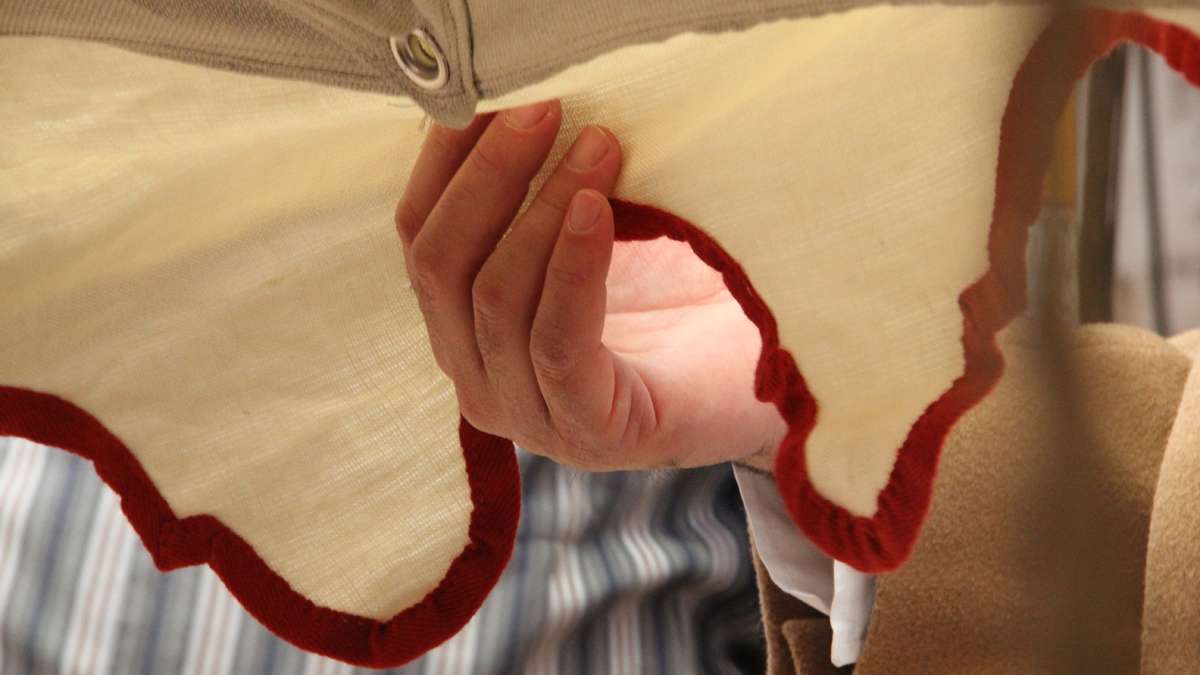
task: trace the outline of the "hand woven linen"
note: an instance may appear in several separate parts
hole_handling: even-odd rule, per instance
[[[433,364],[389,216],[422,140],[420,108],[388,97],[200,68],[88,43],[41,37],[0,39],[0,117],[5,129],[0,201],[0,431],[69,449],[93,460],[161,567],[208,563],[261,622],[304,648],[370,666],[401,664],[455,633],[479,606],[509,557],[518,514],[518,478],[510,444],[460,423],[449,384]],[[561,97],[565,121],[547,170],[586,123],[605,123],[621,140],[626,159],[614,202],[619,239],[677,238],[720,272],[764,339],[754,387],[760,400],[775,402],[791,429],[779,452],[776,479],[795,520],[824,551],[865,571],[892,570],[908,556],[926,512],[942,441],[955,420],[994,386],[1003,367],[993,336],[1024,304],[1024,231],[1036,215],[1050,132],[1076,77],[1118,41],[1133,40],[1157,50],[1192,82],[1200,84],[1200,9],[1063,15],[1031,5],[875,7],[621,48],[479,105],[480,112]]]

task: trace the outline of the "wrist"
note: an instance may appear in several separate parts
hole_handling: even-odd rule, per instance
[[[767,443],[758,451],[741,457],[734,460],[734,463],[740,466],[752,469],[758,472],[768,474],[774,476],[774,471],[775,461],[779,447],[782,441]]]

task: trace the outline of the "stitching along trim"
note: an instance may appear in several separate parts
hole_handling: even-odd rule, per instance
[[[122,509],[161,571],[207,563],[250,614],[276,635],[306,650],[358,665],[379,668],[400,665],[418,657],[456,634],[472,617],[496,583],[511,555],[519,519],[520,478],[512,442],[480,432],[461,419],[459,431],[473,506],[466,545],[451,564],[443,580],[420,601],[383,622],[318,606],[293,590],[283,578],[270,569],[247,542],[210,514],[178,518],[125,444],[89,413],[54,395],[0,385],[0,435],[11,435],[70,451],[92,461],[98,475],[120,496]]]
[[[759,328],[763,345],[755,375],[756,397],[776,405],[789,427],[776,464],[777,483],[792,516],[809,537],[827,553],[867,573],[895,569],[907,559],[929,507],[936,466],[946,434],[958,418],[990,392],[1002,374],[1003,363],[994,335],[1023,308],[1025,300],[1024,252],[1028,228],[1039,210],[1042,177],[1049,162],[1053,126],[1064,108],[1073,84],[1091,64],[1123,41],[1135,42],[1157,51],[1192,83],[1200,87],[1200,38],[1184,29],[1138,14],[1092,10],[1060,17],[1045,30],[1017,73],[1002,122],[995,201],[988,245],[989,271],[959,295],[964,321],[965,373],[913,424],[871,518],[856,517],[817,494],[807,477],[804,443],[815,422],[817,407],[792,356],[780,346],[775,319],[739,264],[702,230],[663,209],[612,199],[618,240],[647,240],[662,236],[688,243],[701,260],[719,272],[750,320]],[[361,666],[394,667],[418,657],[457,633],[481,605],[511,556],[519,518],[520,480],[512,442],[481,432],[460,419],[459,433],[473,504],[468,543],[439,584],[418,603],[384,622],[320,607],[299,595],[257,555],[249,544],[211,515],[177,518],[129,449],[96,418],[62,398],[25,389],[0,386],[0,435],[12,435],[71,451],[93,462],[98,475],[121,497],[122,509],[162,571],[202,563],[210,566],[246,609],[275,634],[304,649]]]
[[[775,319],[741,267],[716,241],[691,223],[652,206],[613,200],[618,240],[644,240],[663,236],[688,243],[700,259],[719,272],[749,319],[759,328],[763,345],[754,379],[757,399],[775,404],[790,428],[779,449],[775,470],[777,484],[793,519],[821,550],[861,571],[875,573],[896,569],[909,557],[929,508],[936,470],[944,440],[956,421],[990,392],[1002,376],[1004,363],[994,336],[1026,306],[1025,255],[1028,228],[1039,214],[1043,177],[1050,163],[1055,126],[1076,83],[1091,65],[1122,42],[1135,42],[1158,52],[1192,83],[1200,87],[1200,38],[1186,30],[1137,13],[1087,10],[1060,15],[1044,30],[1017,72],[1002,120],[994,206],[988,241],[989,270],[958,296],[963,316],[964,373],[916,420],[900,450],[886,486],[878,495],[876,512],[871,518],[856,516],[817,493],[808,477],[804,443],[815,423],[818,408],[791,354],[781,347]]]

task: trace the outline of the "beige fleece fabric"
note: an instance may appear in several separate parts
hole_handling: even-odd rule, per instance
[[[1200,549],[1196,542],[1200,443],[1200,377],[1182,348],[1200,348],[1200,330],[1171,343],[1141,329],[1114,325],[1086,326],[1069,334],[1060,352],[1038,325],[1021,319],[999,336],[1008,366],[994,394],[960,420],[946,442],[930,517],[909,563],[899,571],[881,576],[865,648],[854,671],[860,675],[1066,673],[1139,673],[1153,674],[1191,672],[1196,663],[1200,600],[1195,591]],[[775,587],[760,566],[758,572],[772,675],[829,673],[829,630],[808,609]],[[1052,376],[1058,364],[1065,364],[1061,380]],[[1073,405],[1063,386],[1079,395]],[[1143,569],[1146,577],[1143,622]]]
[[[1173,338],[1172,343],[1193,358],[1193,366],[1183,394],[1159,474],[1151,521],[1146,576],[1142,664],[1144,673],[1182,673],[1192,671],[1200,665],[1200,329]]]
[[[1140,651],[1144,560],[1158,470],[1191,363],[1185,354],[1156,335],[1129,326],[1103,325],[1081,327],[1066,339],[1065,362],[1035,324],[1019,320],[1001,334],[1007,372],[993,394],[960,421],[946,442],[929,519],[909,563],[901,571],[881,576],[869,634],[857,672],[891,674],[942,672],[964,673],[1138,672]],[[1070,392],[1076,392],[1078,414],[1072,419]],[[1065,363],[1062,381],[1049,374]]]
[[[852,671],[849,667],[835,668],[830,661],[830,648],[832,633],[829,617],[782,590],[772,581],[751,541],[756,576],[758,580],[761,610],[767,649],[767,672],[771,675],[833,675]]]

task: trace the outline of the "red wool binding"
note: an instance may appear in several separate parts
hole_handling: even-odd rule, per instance
[[[93,462],[97,474],[120,496],[122,509],[161,571],[207,563],[250,614],[275,634],[303,649],[358,665],[379,668],[396,666],[414,659],[456,634],[473,616],[499,578],[510,557],[519,520],[520,480],[512,443],[476,430],[462,419],[459,430],[473,506],[469,528],[469,542],[451,564],[443,580],[419,602],[384,622],[321,607],[297,593],[257,555],[251,545],[211,515],[178,518],[125,444],[89,413],[56,396],[0,385],[0,433],[71,451]],[[380,514],[384,517],[400,517],[404,514]]]
[[[1124,40],[1156,50],[1191,82],[1200,86],[1200,38],[1185,30],[1138,14],[1092,10],[1059,18],[1043,34],[1019,70],[1003,117],[993,216],[988,245],[990,270],[959,296],[964,318],[965,373],[913,424],[871,519],[855,516],[816,493],[807,476],[803,444],[814,424],[817,407],[792,356],[780,346],[775,319],[739,264],[710,236],[690,223],[656,207],[612,199],[618,240],[645,240],[664,236],[690,244],[697,257],[718,271],[750,320],[760,329],[763,346],[755,376],[756,397],[775,404],[790,427],[776,462],[777,483],[794,520],[825,552],[868,573],[894,569],[908,557],[929,506],[940,448],[953,423],[987,394],[1000,378],[1004,364],[994,337],[1025,305],[1024,252],[1028,226],[1036,217],[1055,123],[1064,108],[1073,84],[1093,62]],[[0,435],[18,436],[70,451],[92,461],[99,476],[120,496],[123,510],[161,570],[208,563],[247,610],[274,633],[304,649],[358,665],[381,668],[403,664],[450,638],[470,619],[498,579],[511,554],[519,516],[519,475],[511,442],[480,432],[461,419],[459,431],[473,504],[468,543],[437,587],[418,603],[384,622],[320,607],[298,594],[257,555],[250,545],[211,515],[177,518],[129,449],[96,418],[60,397],[24,389],[0,386]],[[1061,46],[1082,35],[1070,51]]]
[[[779,449],[775,470],[776,482],[794,520],[820,549],[864,572],[882,572],[898,568],[910,554],[930,504],[933,483],[943,442],[956,421],[989,393],[1003,374],[1003,359],[994,337],[1025,306],[1025,253],[1027,230],[1039,214],[1043,177],[1050,163],[1056,123],[1064,110],[1075,82],[1098,60],[1123,41],[1135,42],[1158,52],[1191,82],[1200,86],[1200,38],[1182,28],[1157,21],[1142,14],[1091,10],[1061,15],[1042,34],[1017,72],[1002,122],[992,223],[988,240],[989,270],[958,297],[963,316],[964,373],[916,421],[902,446],[872,518],[856,516],[817,493],[808,478],[804,442],[814,425],[817,407],[791,354],[780,347],[776,321],[739,264],[708,235],[681,218],[654,207],[613,200],[619,240],[644,240],[664,236],[689,243],[697,257],[722,274],[731,293],[760,331],[763,345],[754,379],[757,399],[775,404],[790,428]]]

